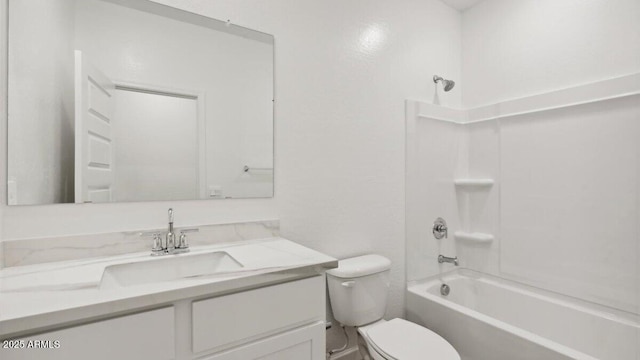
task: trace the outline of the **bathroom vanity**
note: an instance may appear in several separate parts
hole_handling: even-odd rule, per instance
[[[238,359],[319,360],[325,358],[325,270],[338,266],[335,259],[281,238],[272,238],[193,248],[190,253],[157,257],[142,253],[87,260],[67,261],[0,269],[0,358],[5,359],[190,359],[225,360]]]

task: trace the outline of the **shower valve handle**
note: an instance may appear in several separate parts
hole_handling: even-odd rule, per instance
[[[435,238],[439,240],[440,239],[449,237],[448,236],[448,229],[445,220],[439,217],[435,220],[432,231]]]

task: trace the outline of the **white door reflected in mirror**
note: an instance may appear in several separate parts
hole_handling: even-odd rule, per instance
[[[174,94],[164,94],[123,89],[115,89],[115,144],[115,159],[117,166],[115,177],[115,187],[118,191],[116,199],[124,199],[128,201],[150,201],[160,198],[167,200],[194,199],[205,190],[200,190],[200,172],[205,173],[206,169],[200,169],[200,158],[204,158],[205,154],[200,152],[200,144],[204,139],[204,132],[199,132],[198,99]],[[168,168],[172,174],[167,175]]]
[[[113,198],[114,168],[114,117],[113,118],[115,85],[103,72],[94,66],[90,62],[80,51],[75,51],[75,58],[75,199],[77,203],[110,202]]]

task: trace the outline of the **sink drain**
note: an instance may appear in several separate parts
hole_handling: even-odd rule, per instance
[[[450,287],[446,284],[443,283],[440,288],[440,292],[443,296],[447,296],[450,292]]]

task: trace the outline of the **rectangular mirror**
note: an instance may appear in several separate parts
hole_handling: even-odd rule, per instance
[[[270,35],[144,0],[10,0],[8,36],[8,204],[13,205],[273,197],[273,113],[274,37]]]

